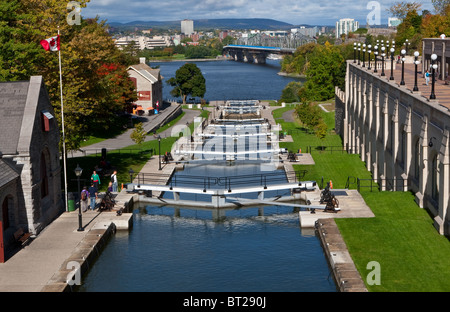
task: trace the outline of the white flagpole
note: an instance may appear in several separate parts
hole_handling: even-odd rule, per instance
[[[62,78],[61,59],[61,51],[60,47],[58,51],[59,53],[59,62],[60,82],[60,86],[61,108],[61,115],[63,143],[63,155],[64,169],[64,173],[65,201],[66,211],[68,211],[68,199],[67,178],[67,174],[66,155],[65,138],[64,119],[63,98]],[[59,26],[58,27],[58,36],[60,35]]]

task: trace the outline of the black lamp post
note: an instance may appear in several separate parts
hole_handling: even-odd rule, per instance
[[[377,67],[378,50],[378,46],[377,44],[374,48],[375,52],[374,50],[374,58],[375,64],[374,73],[377,73],[378,72]]]
[[[391,55],[391,71],[390,80],[394,80],[393,71],[393,67],[394,55],[395,49],[393,47],[390,49]]]
[[[354,62],[352,63],[356,63],[356,54],[357,46],[356,48],[357,44],[355,41],[354,46]]]
[[[79,227],[77,231],[82,232],[80,231],[84,231],[83,227],[82,226],[82,219],[81,208],[81,204],[80,185],[80,179],[83,169],[77,163],[77,166],[74,171],[76,176],[77,176],[78,188],[78,193],[80,197],[79,202],[78,219],[79,223]]]
[[[362,48],[363,56],[363,60],[362,67],[365,67],[365,60],[366,48],[366,44],[363,44],[363,50]]]
[[[406,54],[408,54],[408,48],[410,44],[410,43],[407,38],[405,41],[405,44]]]
[[[402,73],[400,85],[405,85],[404,76],[404,66],[405,60],[406,50],[401,50],[402,57],[401,62],[402,60]]]
[[[435,71],[437,68],[437,64],[435,64],[436,59],[437,61],[437,56],[436,54],[432,54],[431,56],[432,66],[432,87],[431,92],[430,99],[436,99],[435,90]]]
[[[382,55],[381,53],[382,59],[382,69],[381,76],[385,76],[384,66],[385,52],[384,54],[385,48],[384,46],[381,47]]]
[[[419,61],[418,62],[419,53],[417,50],[414,54],[415,58],[415,63],[414,61],[415,67],[415,82],[414,86],[413,91],[419,91],[417,81],[417,76]]]
[[[130,168],[129,170],[130,180],[130,184],[134,183],[133,182],[133,176],[134,172],[133,169]]]
[[[371,70],[371,52],[372,52],[371,50],[372,46],[370,45],[368,45],[368,70]]]
[[[360,61],[361,57],[360,58],[361,49],[361,45],[362,44],[358,43],[358,65],[360,65]]]
[[[160,135],[158,135],[158,139],[159,153],[159,170],[162,170],[161,165],[161,139]]]

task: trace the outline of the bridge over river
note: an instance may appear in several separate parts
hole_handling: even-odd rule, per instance
[[[236,61],[240,61],[258,64],[265,64],[267,57],[271,54],[285,55],[294,53],[298,47],[311,42],[316,42],[315,39],[297,33],[286,36],[275,37],[262,34],[256,34],[246,37],[239,38],[236,42],[236,44],[228,45],[223,48],[223,52],[231,57]]]

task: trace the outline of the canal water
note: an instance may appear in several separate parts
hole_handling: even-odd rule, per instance
[[[113,236],[84,280],[78,291],[85,292],[267,292],[336,292],[336,287],[320,243],[313,230],[300,229],[298,210],[291,207],[281,206],[246,207],[224,210],[217,216],[213,210],[202,208],[184,208],[140,203],[133,209],[133,227],[128,233],[118,232]],[[175,172],[179,182],[191,186],[188,179],[183,180],[183,176],[210,177],[219,182],[221,177],[254,176],[261,174],[261,166],[255,162],[246,164],[223,162],[186,164],[184,171]],[[261,66],[230,62],[198,62],[199,67],[206,73],[213,67],[217,76],[241,70],[238,65],[252,66],[265,73],[267,80],[284,78],[275,74],[279,71],[273,65]],[[180,67],[180,63],[161,63],[161,71],[167,75],[169,71],[164,65],[173,69]],[[284,172],[275,170],[270,176],[278,183]],[[188,193],[183,199],[190,200],[210,200]],[[250,179],[245,187],[259,182]],[[275,96],[280,89],[264,96]],[[226,95],[226,86],[222,85],[222,95]],[[232,97],[236,99],[246,99],[243,92],[241,97]],[[241,86],[241,89],[249,90],[250,86]],[[267,196],[280,196],[284,194],[276,193]],[[268,87],[264,85],[260,90]]]
[[[288,83],[292,81],[304,81],[304,78],[294,78],[278,75],[281,67],[279,60],[267,60],[267,63],[258,65],[246,63],[224,60],[226,61],[211,61],[195,62],[205,78],[206,84],[206,93],[204,98],[211,101],[259,99],[260,100],[278,100],[281,96],[281,92]],[[183,66],[185,62],[150,62],[151,67],[159,66],[161,74],[163,77],[163,99],[169,100],[174,98],[170,93],[172,87],[165,82],[175,75],[176,70]]]

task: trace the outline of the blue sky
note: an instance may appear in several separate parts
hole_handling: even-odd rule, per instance
[[[378,1],[332,0],[209,0],[92,0],[81,12],[84,17],[93,17],[97,16],[110,22],[129,22],[138,20],[145,21],[172,21],[186,19],[246,18],[269,18],[296,25],[301,24],[334,25],[336,21],[342,18],[354,18],[365,25],[368,16],[373,12],[379,16],[382,24],[386,24],[389,16],[387,10],[395,1],[380,0]],[[415,0],[422,4],[422,9],[433,11],[431,0]],[[379,3],[379,10],[375,9]]]

